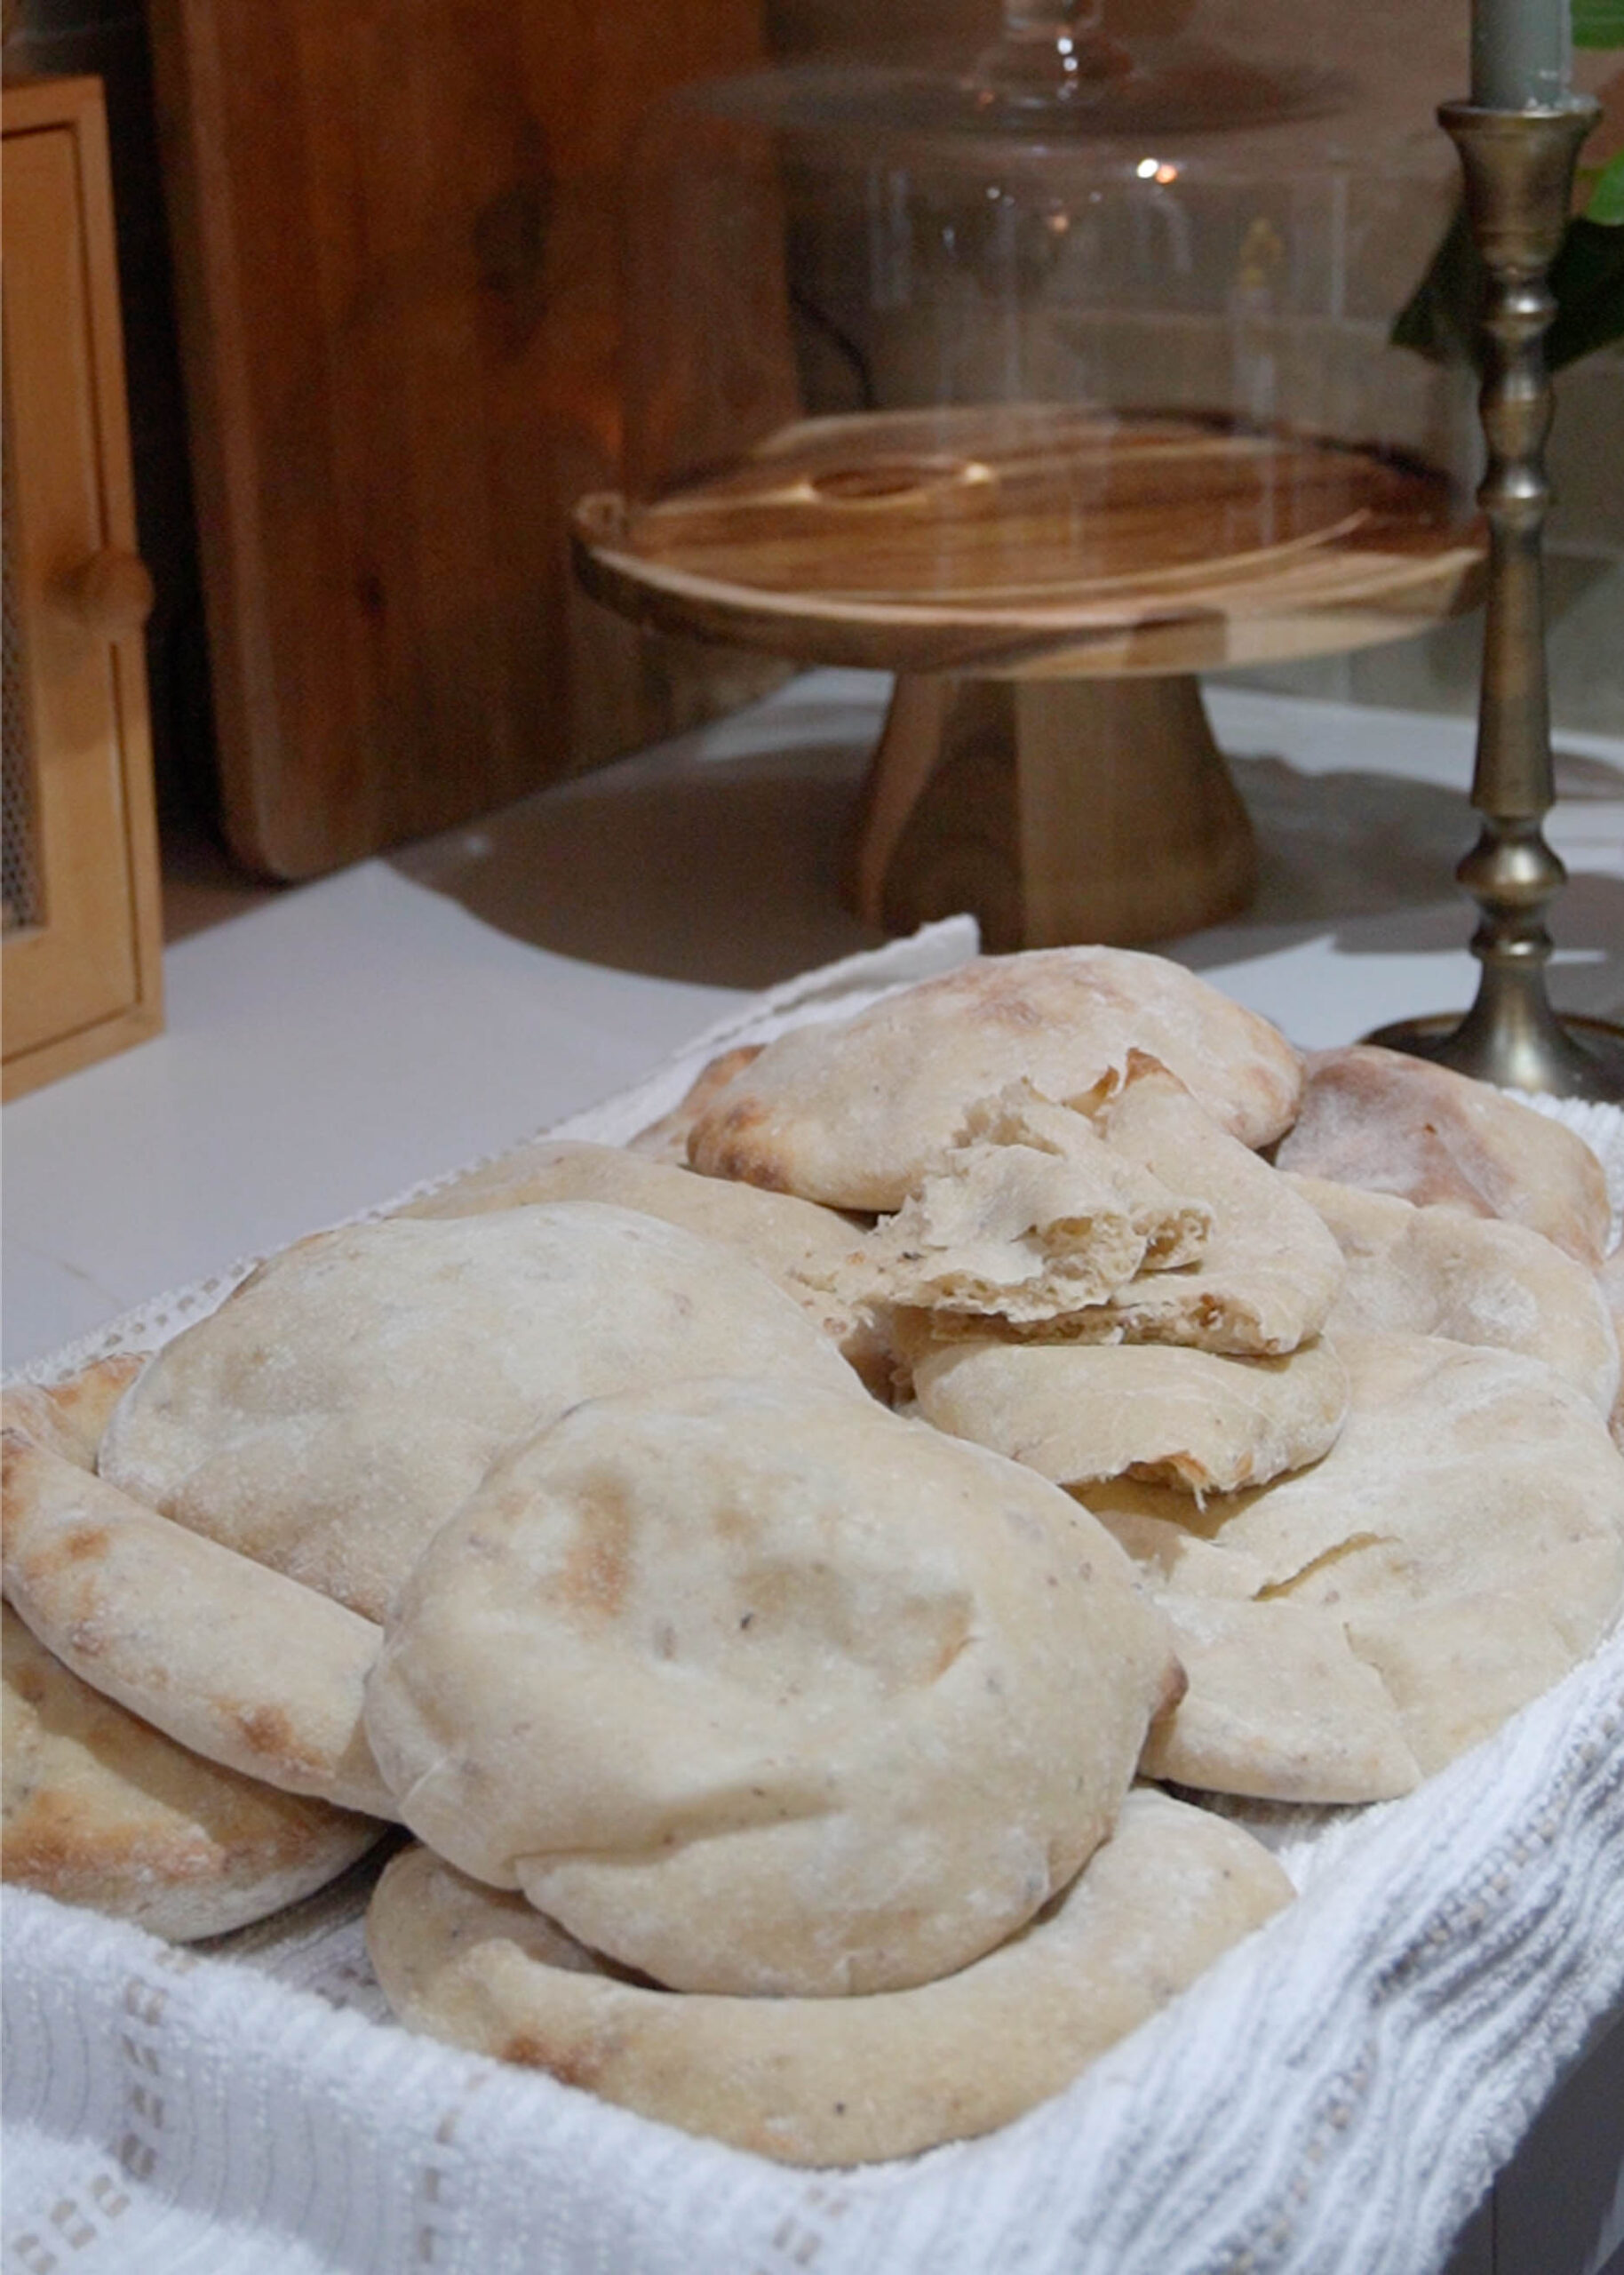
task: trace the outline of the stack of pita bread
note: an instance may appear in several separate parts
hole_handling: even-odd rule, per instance
[[[379,1983],[403,2022],[695,2130],[800,2163],[855,2163],[989,2129],[1053,2092],[1291,1896],[1264,1847],[1201,1795],[1359,1801],[1405,1792],[1583,1656],[1624,1597],[1624,1463],[1607,1426],[1619,1394],[1619,1341],[1598,1277],[1608,1217],[1598,1163],[1571,1131],[1439,1071],[1357,1050],[1308,1063],[1266,1023],[1154,956],[1089,947],[983,960],[714,1068],[681,1111],[626,1149],[537,1140],[387,1217],[297,1243],[149,1361],[7,1395],[5,1873],[184,1937],[218,1933],[293,1901],[402,1824],[414,1836],[376,1880],[367,1933]]]

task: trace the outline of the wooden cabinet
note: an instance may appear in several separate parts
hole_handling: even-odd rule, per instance
[[[280,878],[304,878],[489,809],[761,690],[782,668],[639,632],[580,599],[570,577],[564,516],[578,494],[614,480],[620,446],[620,164],[648,102],[674,83],[760,59],[760,0],[461,0],[454,8],[417,0],[149,0],[150,31],[188,398],[224,827],[239,860]]]
[[[7,1098],[150,1035],[161,1026],[161,922],[142,628],[151,585],[136,549],[104,115],[99,81],[80,78],[22,84],[4,91],[4,1081]]]

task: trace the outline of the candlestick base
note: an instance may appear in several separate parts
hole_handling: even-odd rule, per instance
[[[1364,1041],[1443,1064],[1469,1076],[1527,1093],[1624,1105],[1624,1026],[1604,1019],[1570,1014],[1558,1020],[1539,999],[1529,1016],[1509,1021],[1502,1011],[1493,1023],[1471,1012],[1427,1015],[1391,1023],[1367,1034]]]

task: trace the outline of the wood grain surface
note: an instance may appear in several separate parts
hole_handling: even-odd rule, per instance
[[[1480,535],[1460,523],[1441,474],[1310,435],[1241,430],[1223,420],[1035,405],[864,414],[804,421],[782,429],[728,474],[644,503],[606,493],[584,499],[573,520],[582,574],[599,595],[643,620],[744,641],[822,661],[999,675],[1174,673],[1356,645],[1413,631],[1476,599]]]
[[[620,445],[619,170],[629,138],[650,100],[677,80],[739,67],[760,54],[759,0],[697,0],[675,12],[642,0],[586,8],[576,0],[290,0],[271,8],[227,0],[152,0],[149,15],[179,291],[227,827],[241,858],[280,876],[304,876],[495,804],[669,727],[739,680],[737,665],[703,651],[654,651],[625,624],[582,620],[569,577],[565,513],[582,490],[616,479]]]

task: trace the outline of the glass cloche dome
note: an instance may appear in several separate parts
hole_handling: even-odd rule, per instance
[[[924,67],[804,65],[689,86],[656,107],[634,155],[630,186],[623,489],[582,500],[573,523],[577,563],[589,591],[641,620],[816,660],[987,680],[1175,675],[1357,645],[1413,631],[1471,599],[1481,554],[1469,502],[1477,447],[1470,381],[1391,343],[1392,321],[1442,235],[1457,179],[1442,136],[1373,135],[1344,83],[1308,59],[1278,59],[1208,36],[1200,0],[1008,0],[975,52]]]

